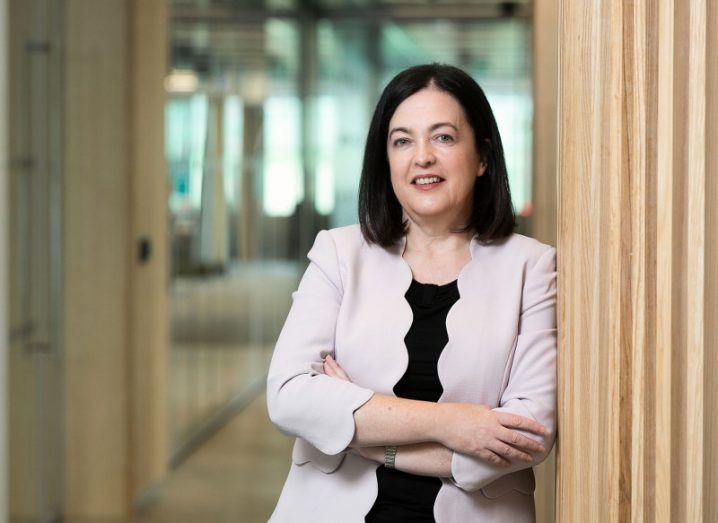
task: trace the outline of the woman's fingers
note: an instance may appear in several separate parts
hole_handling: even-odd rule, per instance
[[[500,440],[495,440],[489,445],[489,449],[501,457],[510,461],[518,461],[531,462],[534,460],[532,456],[511,446]]]
[[[325,374],[331,377],[336,377],[336,375],[334,370],[329,363],[325,360],[324,359],[323,365],[323,369]]]
[[[336,364],[332,364],[333,362],[329,356],[324,360],[323,368],[326,374],[331,377],[341,378],[337,369]]]
[[[351,381],[348,375],[347,374],[341,366],[330,356],[328,356],[331,362],[340,378],[341,378],[347,381]]]
[[[489,449],[484,448],[479,454],[479,457],[484,460],[494,465],[504,467],[508,467],[511,463],[507,460],[498,454]]]
[[[535,433],[536,434],[545,436],[549,435],[548,429],[543,425],[532,419],[520,415],[509,413],[495,411],[497,414],[497,419],[504,427],[515,428]]]
[[[512,447],[516,447],[527,450],[531,452],[544,452],[545,450],[544,446],[540,443],[517,432],[501,426],[498,435],[498,439],[507,444],[511,445]]]
[[[325,359],[325,365],[328,365],[336,376],[344,378],[345,374],[341,368],[332,357],[331,355],[327,355]]]
[[[330,376],[335,377],[351,382],[351,380],[347,374],[331,356],[332,355],[327,355],[324,361],[324,365],[325,369],[330,368],[331,372]]]

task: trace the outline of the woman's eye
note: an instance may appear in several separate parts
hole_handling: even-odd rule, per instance
[[[405,145],[403,144],[407,143],[407,139],[405,138],[399,138],[395,140],[394,139],[393,145],[396,146]]]
[[[453,141],[453,137],[450,135],[446,134],[442,134],[437,137],[440,142],[448,143],[449,142]]]

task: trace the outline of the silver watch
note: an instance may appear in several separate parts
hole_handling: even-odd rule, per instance
[[[397,446],[386,446],[385,449],[384,467],[394,469],[395,467],[395,459],[397,450]]]

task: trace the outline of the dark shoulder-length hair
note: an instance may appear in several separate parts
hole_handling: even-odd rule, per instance
[[[376,106],[369,129],[365,149],[359,190],[358,205],[360,228],[366,241],[386,247],[393,246],[408,230],[408,221],[402,221],[402,208],[392,188],[389,164],[387,154],[387,138],[389,122],[396,109],[406,98],[430,85],[453,96],[462,107],[474,133],[476,147],[482,161],[487,164],[486,172],[475,181],[473,211],[469,223],[456,232],[474,231],[481,243],[488,243],[510,235],[516,226],[516,219],[512,203],[502,143],[497,125],[490,105],[482,89],[467,73],[456,67],[443,64],[433,63],[415,66],[398,73],[385,88]]]

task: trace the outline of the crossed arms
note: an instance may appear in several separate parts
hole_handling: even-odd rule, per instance
[[[496,409],[474,404],[425,402],[382,395],[331,373],[342,371],[339,366],[326,373],[327,356],[333,353],[335,324],[327,319],[338,317],[343,291],[334,241],[328,231],[320,231],[308,256],[311,262],[292,296],[293,303],[275,348],[267,380],[267,400],[270,419],[284,433],[300,437],[325,454],[355,452],[367,458],[383,462],[383,445],[398,445],[397,468],[418,474],[451,477],[455,485],[467,491],[476,490],[505,474],[537,464],[544,459],[553,444],[555,436],[555,373],[535,372],[537,368],[555,368],[556,344],[555,313],[555,249],[547,248],[531,263],[525,279],[519,332],[507,386]]]

